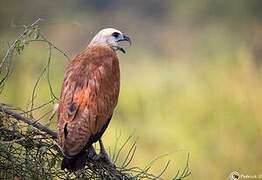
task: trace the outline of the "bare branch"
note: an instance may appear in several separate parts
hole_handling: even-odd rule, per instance
[[[54,139],[58,138],[57,137],[57,133],[54,131],[53,131],[40,123],[36,121],[25,117],[6,107],[1,104],[0,107],[0,111],[13,117],[18,120],[20,120],[29,125],[31,125],[36,128],[48,134]]]

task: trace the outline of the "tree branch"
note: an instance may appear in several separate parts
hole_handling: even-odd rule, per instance
[[[0,104],[0,112],[2,112],[13,117],[18,120],[20,120],[27,124],[31,125],[36,128],[48,134],[54,139],[58,138],[57,137],[57,133],[54,131],[45,126],[33,119],[29,119],[29,118],[23,116],[7,107],[6,107],[2,104]]]

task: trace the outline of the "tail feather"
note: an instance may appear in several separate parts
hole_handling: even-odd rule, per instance
[[[80,153],[72,157],[64,157],[64,159],[62,161],[61,168],[62,170],[66,169],[71,172],[73,172],[84,168],[87,160],[87,153],[85,151],[81,151]]]

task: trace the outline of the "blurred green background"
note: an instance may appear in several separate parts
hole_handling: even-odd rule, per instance
[[[163,177],[168,179],[175,175],[177,170],[183,168],[186,162],[187,154],[190,153],[190,163],[192,174],[188,179],[226,179],[231,171],[238,171],[243,174],[262,174],[261,162],[262,162],[261,144],[262,130],[262,73],[261,69],[262,55],[262,1],[256,0],[222,0],[218,1],[210,0],[168,0],[164,1],[156,0],[141,1],[137,0],[114,1],[110,0],[55,0],[31,0],[0,0],[0,21],[1,59],[9,41],[14,40],[19,32],[23,31],[21,25],[30,23],[40,17],[45,19],[41,26],[41,32],[60,49],[65,50],[70,57],[85,48],[96,32],[105,27],[115,27],[131,37],[133,41],[132,47],[126,46],[127,54],[119,54],[121,69],[121,92],[119,102],[113,119],[103,138],[107,147],[113,148],[120,133],[122,143],[130,134],[134,134],[133,142],[138,136],[137,147],[137,152],[132,165],[142,167],[156,157],[167,153],[168,155],[155,162],[151,172],[156,173],[160,172],[167,160],[171,159],[171,164]],[[23,108],[27,107],[35,83],[47,61],[48,53],[48,47],[40,43],[32,43],[26,47],[24,52],[20,55],[15,55],[13,59],[13,73],[0,97],[0,101]],[[55,94],[59,96],[66,61],[64,57],[53,50],[50,74],[50,78]],[[37,89],[36,105],[46,102],[50,97],[47,81],[43,77]],[[53,119],[53,129],[56,123]],[[124,148],[126,154],[129,148]],[[52,109],[51,105],[46,109]]]

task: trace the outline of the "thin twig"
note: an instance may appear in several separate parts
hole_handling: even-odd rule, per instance
[[[12,55],[15,48],[16,44],[19,40],[24,38],[27,34],[27,32],[36,26],[39,22],[43,20],[42,18],[38,18],[37,20],[27,27],[25,28],[24,32],[19,35],[18,37],[11,45],[8,49],[3,59],[0,64],[0,72],[2,68],[2,67],[6,60],[8,60],[8,58]]]

